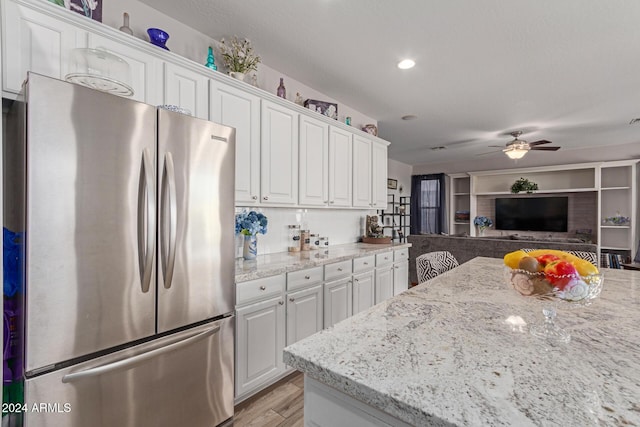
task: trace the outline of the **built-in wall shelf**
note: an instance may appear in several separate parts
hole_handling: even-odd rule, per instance
[[[638,188],[640,181],[637,166],[639,159],[599,162],[529,168],[471,172],[460,174],[450,174],[449,233],[454,234],[465,232],[473,236],[477,233],[472,220],[479,215],[487,216],[495,221],[492,202],[497,197],[522,197],[566,194],[569,198],[569,219],[573,224],[565,235],[569,236],[573,233],[584,235],[592,234],[592,240],[598,244],[598,254],[615,252],[627,258],[635,256],[632,252],[639,244],[638,224],[640,217],[638,206]],[[513,194],[510,190],[514,182],[520,178],[524,178],[538,185],[539,190],[533,192]],[[603,219],[618,215],[631,218],[630,224],[624,226],[608,225],[603,223]],[[469,210],[470,223],[455,220],[455,211]]]

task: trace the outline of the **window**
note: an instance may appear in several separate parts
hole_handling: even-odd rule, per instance
[[[446,231],[445,214],[445,197],[444,174],[430,174],[428,175],[414,175],[412,178],[411,234],[439,234]]]

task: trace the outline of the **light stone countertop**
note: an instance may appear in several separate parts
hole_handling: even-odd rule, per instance
[[[277,275],[283,273],[305,269],[332,263],[403,248],[408,248],[413,245],[409,243],[381,244],[352,243],[332,246],[327,249],[323,249],[299,252],[285,252],[263,255],[259,255],[256,260],[246,261],[241,258],[236,259],[235,270],[235,277],[236,283]]]
[[[604,269],[604,285],[601,295],[589,306],[573,307],[563,303],[558,305],[558,323],[573,335],[570,344],[550,344],[529,334],[528,327],[506,322],[510,316],[520,316],[526,323],[542,321],[542,302],[534,298],[521,296],[503,281],[502,259],[476,258],[424,284],[420,285],[288,347],[284,351],[284,362],[323,383],[412,425],[509,426],[541,426],[640,425],[640,272]]]

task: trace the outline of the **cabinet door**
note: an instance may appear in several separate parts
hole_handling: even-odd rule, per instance
[[[354,136],[353,141],[353,207],[359,207],[372,208],[371,191],[372,173],[371,169],[372,165],[371,154],[371,141],[359,136]]]
[[[19,93],[28,71],[63,80],[69,71],[69,57],[72,49],[79,47],[86,47],[87,32],[77,29],[74,25],[58,20],[54,17],[38,12],[10,1],[3,1],[2,5],[3,73],[3,90],[14,93]]]
[[[381,209],[386,209],[387,205],[387,171],[388,167],[387,158],[387,146],[378,142],[371,142],[372,164],[372,197],[373,207]]]
[[[409,280],[408,275],[408,261],[403,261],[394,264],[393,277],[393,294],[394,296],[408,289],[408,284]]]
[[[329,156],[329,126],[315,119],[304,116],[300,116],[299,155],[299,205],[324,206],[328,204],[328,176],[329,168],[328,164]]]
[[[352,171],[353,167],[352,162],[352,140],[353,136],[351,133],[338,128],[330,127],[329,152],[329,205],[337,207],[346,207],[352,205],[352,188],[353,176]]]
[[[236,153],[235,160],[236,164],[235,179],[235,204],[256,204],[259,200],[260,172],[260,99],[256,96],[214,80],[210,80],[210,120],[236,128]]]
[[[209,118],[208,109],[208,96],[207,92],[208,80],[206,76],[170,63],[165,63],[165,71],[164,82],[165,86],[164,95],[164,104],[178,106],[189,110],[193,116],[206,120]]]
[[[379,303],[393,296],[394,286],[393,288],[394,268],[387,266],[383,267],[375,270],[375,304]]]
[[[90,33],[88,37],[88,47],[96,49],[104,49],[109,52],[122,58],[129,64],[131,73],[130,85],[135,93],[130,98],[153,105],[163,104],[162,61],[156,57],[146,53],[136,48],[128,46],[102,36]]]
[[[352,280],[350,277],[324,284],[324,327],[328,328],[352,315]]]
[[[298,118],[299,114],[287,108],[268,101],[263,101],[261,119],[261,203],[294,205],[297,203],[298,183]]]
[[[321,284],[307,289],[287,294],[287,345],[290,345],[323,329],[323,293]]]
[[[363,273],[353,276],[353,313],[354,315],[361,311],[371,307],[375,304],[374,273],[373,270],[368,272]]]
[[[256,389],[261,385],[285,371],[282,355],[285,344],[285,307],[282,297],[278,297],[237,309],[236,314],[236,350],[236,371],[235,392],[237,397]]]

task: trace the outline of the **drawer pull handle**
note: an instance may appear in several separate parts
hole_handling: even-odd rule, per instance
[[[265,196],[264,195],[263,200],[267,201],[269,199],[267,198],[269,197]]]
[[[294,302],[295,300],[295,298],[291,298],[293,297],[289,298],[290,303],[291,302]]]
[[[342,268],[338,268],[338,269],[336,270],[340,272],[344,270]]]
[[[279,301],[279,305],[283,305],[284,303],[284,301]]]
[[[368,265],[368,262],[365,262],[362,264],[367,265]]]
[[[307,275],[306,274],[305,279],[309,280],[311,278],[309,277],[311,276]]]
[[[260,285],[260,290],[265,291],[266,290],[266,286],[262,285],[261,287]]]
[[[253,201],[254,200],[257,200],[258,197],[256,196],[252,196]]]

